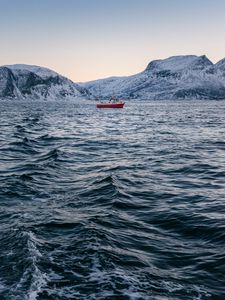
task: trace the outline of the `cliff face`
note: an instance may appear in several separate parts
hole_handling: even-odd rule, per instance
[[[42,99],[46,100],[53,99],[59,99],[74,98],[81,97],[87,93],[86,89],[74,83],[68,79],[49,69],[36,66],[22,65],[13,65],[11,66],[6,66],[0,67],[0,98],[19,99],[24,99],[28,98],[33,99]]]
[[[158,60],[150,62],[144,71],[136,75],[125,77],[115,77],[89,82],[84,85],[94,97],[99,97],[106,98],[112,96],[121,97],[125,99],[151,99],[155,100],[160,99],[225,99],[225,59],[214,65],[206,56],[201,56],[190,55],[186,56],[176,56],[168,58],[164,60]]]

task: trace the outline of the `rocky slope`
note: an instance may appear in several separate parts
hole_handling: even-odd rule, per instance
[[[150,62],[144,71],[136,75],[125,77],[113,77],[105,79],[93,81],[83,84],[83,86],[89,90],[93,97],[106,98],[113,96],[125,99],[151,99],[155,100],[160,99],[225,99],[225,58],[216,64],[214,64],[205,56],[187,55],[189,56],[176,56],[168,58],[164,60],[157,60]]]
[[[47,100],[52,99],[63,99],[86,96],[88,92],[85,88],[78,85],[66,78],[53,71],[46,68],[36,66],[24,65],[13,65],[7,66],[0,67],[0,99],[27,99],[25,98],[34,99],[43,99]]]

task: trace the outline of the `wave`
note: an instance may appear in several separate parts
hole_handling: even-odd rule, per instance
[[[4,285],[1,293],[4,298],[11,299],[20,300],[24,299],[31,300],[36,300],[39,294],[42,289],[47,283],[47,274],[41,271],[38,265],[42,255],[38,249],[38,241],[32,232],[21,231],[16,229],[10,232],[6,232],[1,241],[1,247],[9,247],[14,250],[8,253],[1,267],[1,272],[5,279],[11,278],[9,282],[11,282],[10,286],[7,284],[5,287]],[[6,270],[6,268],[8,261],[12,262],[11,263]]]
[[[0,299],[27,300],[65,300],[148,299],[200,300],[225,298],[223,289],[224,267],[224,166],[223,136],[222,127],[214,126],[211,121],[224,122],[224,102],[218,108],[211,102],[167,102],[143,102],[138,104],[131,101],[125,111],[98,111],[90,104],[70,102],[6,102],[1,103],[0,158]]]

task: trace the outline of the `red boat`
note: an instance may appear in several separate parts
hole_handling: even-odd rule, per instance
[[[97,103],[96,106],[98,108],[123,108],[125,103],[125,102],[120,101],[114,98],[113,98],[107,103]]]

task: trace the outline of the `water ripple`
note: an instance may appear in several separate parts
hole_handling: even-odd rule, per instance
[[[74,299],[78,300],[135,299],[160,300],[164,299],[183,300],[220,300],[225,298],[224,286],[225,266],[225,206],[224,201],[225,151],[224,101],[177,101],[129,102],[124,110],[97,110],[92,102],[11,102],[1,101],[0,164],[0,298],[18,300],[59,300]]]

